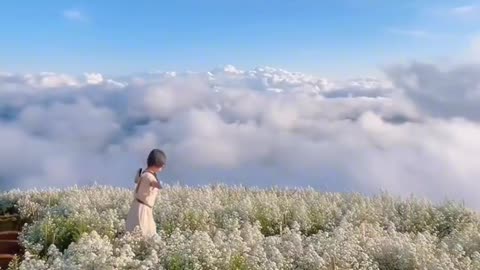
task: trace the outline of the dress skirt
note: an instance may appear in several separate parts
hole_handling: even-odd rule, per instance
[[[126,219],[126,230],[132,232],[136,226],[139,226],[143,235],[148,237],[156,234],[156,225],[154,220],[152,208],[149,207],[141,203],[134,199],[133,201]]]

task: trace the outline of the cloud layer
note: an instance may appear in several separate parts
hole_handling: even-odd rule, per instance
[[[206,72],[155,72],[108,79],[100,74],[84,74],[83,78],[54,73],[26,74],[0,73],[0,181],[2,189],[74,185],[96,182],[121,186],[132,186],[134,170],[143,165],[150,149],[156,147],[164,149],[168,156],[168,166],[163,177],[164,182],[179,182],[191,185],[219,182],[259,186],[309,186],[328,191],[351,191],[375,193],[383,189],[399,195],[415,194],[437,200],[447,198],[463,200],[470,206],[480,208],[480,200],[476,196],[480,174],[480,139],[479,115],[475,108],[479,103],[478,67],[466,66],[443,70],[431,65],[415,63],[388,69],[389,82],[368,78],[345,81],[333,81],[267,67],[244,71],[231,66]]]
[[[83,12],[77,9],[69,9],[63,11],[63,17],[68,20],[78,22],[87,22],[89,19]]]

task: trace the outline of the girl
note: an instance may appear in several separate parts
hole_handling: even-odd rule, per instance
[[[166,156],[164,152],[158,149],[153,149],[148,156],[147,161],[147,167],[145,170],[139,169],[134,182],[137,184],[134,194],[134,199],[131,205],[126,221],[126,231],[132,232],[138,225],[143,235],[148,237],[156,234],[156,225],[153,216],[153,208],[158,191],[162,187],[157,177],[157,173],[161,171],[165,167],[166,161]]]

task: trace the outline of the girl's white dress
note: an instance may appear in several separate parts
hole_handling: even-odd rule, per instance
[[[149,172],[143,172],[141,175],[136,177],[135,181],[137,184],[134,194],[134,199],[131,205],[126,221],[126,231],[132,232],[138,225],[143,235],[148,237],[156,234],[156,225],[153,216],[153,208],[158,192],[158,188],[150,186],[152,182],[157,182],[156,176]]]

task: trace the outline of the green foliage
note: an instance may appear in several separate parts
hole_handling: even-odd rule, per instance
[[[248,270],[248,267],[246,259],[241,255],[236,255],[232,257],[230,264],[230,270]]]
[[[29,231],[26,235],[26,239],[31,245],[39,244],[43,247],[37,252],[41,257],[47,254],[48,249],[53,243],[61,252],[68,248],[71,243],[79,240],[83,233],[90,233],[93,229],[85,221],[80,218],[70,217],[48,217],[47,219],[34,223],[32,227],[28,227]]]
[[[478,213],[454,202],[435,205],[427,201],[413,198],[403,200],[384,193],[377,196],[368,197],[357,194],[322,193],[309,189],[292,191],[276,189],[266,190],[220,186],[194,188],[174,186],[161,191],[153,210],[158,232],[163,237],[151,243],[125,241],[122,245],[113,243],[125,235],[124,223],[131,201],[131,191],[112,187],[92,187],[58,190],[5,193],[0,193],[0,201],[5,209],[14,209],[28,221],[21,235],[23,245],[39,265],[51,262],[54,254],[62,261],[72,263],[66,257],[79,250],[87,254],[92,247],[103,245],[102,249],[114,255],[104,255],[105,265],[116,265],[111,256],[122,257],[120,269],[135,269],[145,261],[168,269],[215,269],[214,264],[219,269],[260,269],[264,267],[272,269],[323,269],[319,265],[328,265],[331,258],[336,258],[339,267],[354,269],[441,269],[440,264],[449,265],[457,269],[471,269],[475,265],[480,265],[480,217]],[[82,242],[83,237],[91,237],[78,246],[72,248],[72,243]],[[80,263],[84,259],[80,255],[76,263]],[[59,253],[50,252],[54,246]],[[29,265],[35,265],[30,258]],[[98,236],[90,236],[94,231]]]
[[[3,198],[1,198],[0,201],[0,215],[16,214],[18,213],[18,209],[15,208],[15,202],[13,201],[7,200]]]
[[[175,254],[169,257],[166,269],[167,270],[190,270],[194,269],[194,267],[192,263],[188,258],[188,257],[180,255],[181,254]]]

